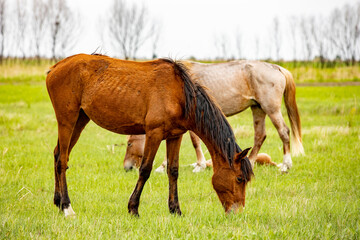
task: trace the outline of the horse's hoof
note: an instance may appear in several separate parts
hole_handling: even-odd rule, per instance
[[[129,213],[131,216],[139,218],[140,217],[138,211],[136,210],[129,210]]]
[[[189,165],[195,168],[197,166],[197,162],[193,163]]]
[[[179,209],[175,211],[170,211],[170,213],[176,216],[181,216],[182,215],[182,211],[181,213],[180,209]]]
[[[206,168],[204,168],[198,165],[197,164],[193,170],[194,173],[197,173],[202,171]]]
[[[161,166],[158,167],[155,171],[155,172],[160,173],[164,173],[165,171],[165,167],[161,165]]]
[[[288,172],[290,168],[285,164],[281,163],[276,166],[280,169],[281,173],[284,173],[282,174],[287,173],[288,173]]]
[[[202,171],[205,169],[206,169],[207,165],[206,163],[207,163],[205,159],[203,160],[199,163],[192,164],[193,168],[194,167],[193,171],[194,173]]]
[[[69,207],[65,208],[64,208],[63,212],[64,212],[66,218],[75,218],[76,216],[76,215],[70,204],[69,203]]]

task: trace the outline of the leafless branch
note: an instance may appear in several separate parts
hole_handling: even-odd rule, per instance
[[[125,1],[121,0],[114,0],[112,7],[110,11],[108,22],[109,32],[113,44],[121,53],[125,59],[135,59],[136,56],[139,49],[146,41],[150,40],[152,35],[155,28],[153,22],[148,13],[148,11],[145,5],[140,6],[136,4],[128,5]]]

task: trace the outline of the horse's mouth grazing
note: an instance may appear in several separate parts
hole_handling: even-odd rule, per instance
[[[234,214],[238,214],[236,213],[242,212],[245,207],[238,203],[233,203],[227,210],[226,208],[226,213],[227,215],[232,213]]]

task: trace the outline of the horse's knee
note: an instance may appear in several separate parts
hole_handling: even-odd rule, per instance
[[[141,176],[145,181],[150,177],[151,169],[152,169],[150,165],[150,167],[146,167],[142,166],[141,168],[140,166],[139,172],[139,176]]]
[[[171,167],[168,171],[169,175],[172,177],[177,179],[179,174],[178,167]]]

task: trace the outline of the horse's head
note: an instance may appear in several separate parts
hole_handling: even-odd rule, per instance
[[[251,179],[252,171],[251,165],[248,158],[247,159],[247,154],[250,149],[249,147],[241,152],[236,154],[234,160],[233,165],[230,167],[227,163],[214,169],[214,174],[212,178],[212,183],[215,190],[224,208],[226,213],[234,212],[234,213],[238,212],[239,208],[242,209],[245,205],[245,191],[247,183]]]
[[[124,160],[124,168],[127,172],[128,171],[135,167],[139,167],[141,163],[143,155],[144,155],[144,151],[145,135],[131,135],[128,139],[126,152]]]

